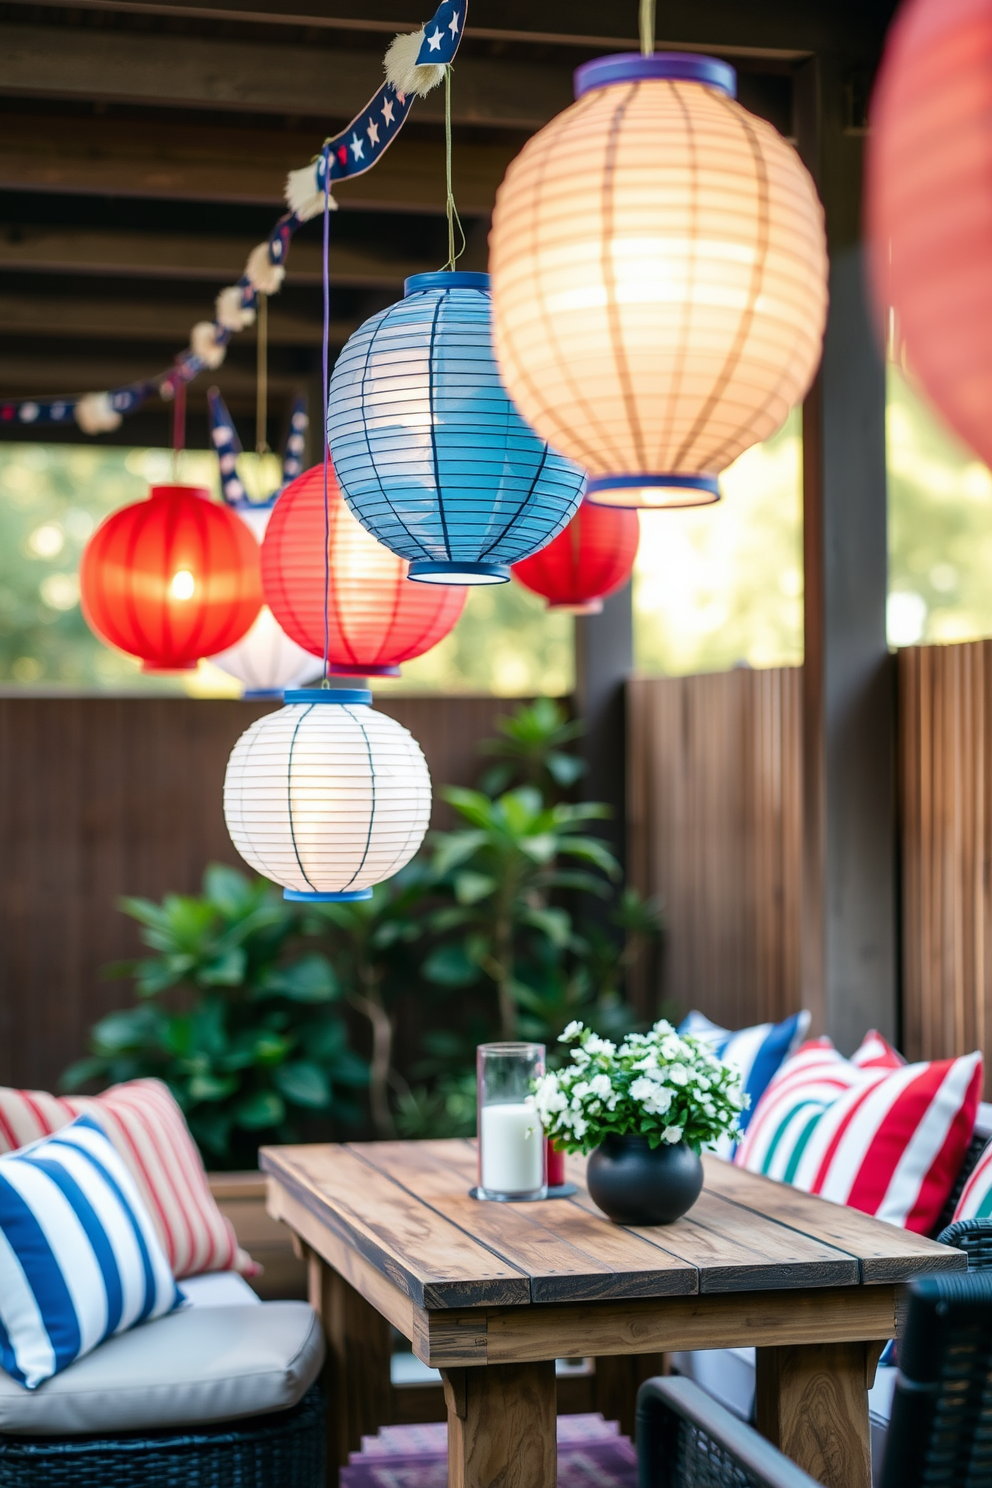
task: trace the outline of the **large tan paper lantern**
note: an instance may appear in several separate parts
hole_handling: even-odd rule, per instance
[[[531,139],[510,166],[497,195],[490,243],[495,348],[503,380],[516,406],[539,435],[589,470],[588,497],[599,504],[657,507],[700,505],[719,499],[718,474],[749,446],[772,435],[809,388],[820,358],[827,299],[824,217],[813,183],[795,151],[772,127],[735,103],[735,70],[711,57],[660,53],[614,56],[586,63],[575,74],[577,101]]]

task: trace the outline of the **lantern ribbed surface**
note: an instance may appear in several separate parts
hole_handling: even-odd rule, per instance
[[[771,435],[807,391],[819,362],[826,307],[826,254],[822,210],[811,179],[791,146],[768,124],[745,111],[717,82],[732,70],[708,58],[710,81],[687,80],[684,56],[616,57],[588,64],[576,74],[583,96],[526,143],[498,190],[490,240],[495,349],[505,384],[518,409],[538,433],[588,469],[590,499],[634,507],[697,505],[718,499],[717,475],[750,445]]]
[[[543,550],[513,567],[513,577],[530,590],[546,598],[549,608],[565,609],[577,613],[595,614],[602,610],[603,600],[626,583],[631,574],[639,543],[639,518],[636,510],[594,504],[585,499],[568,526]]]
[[[391,877],[414,855],[426,832],[431,810],[431,784],[426,762],[417,741],[397,721],[370,708],[370,693],[356,689],[288,691],[284,708],[256,720],[237,742],[228,763],[224,791],[225,818],[234,846],[249,865],[285,888],[288,897],[368,898],[372,886]]]
[[[866,214],[879,322],[892,306],[910,370],[950,424],[987,463],[992,463],[992,81],[992,3],[988,0],[916,0],[902,8],[890,32],[871,106],[871,130],[867,142]]]
[[[286,688],[298,687],[318,677],[322,670],[321,663],[315,656],[292,640],[278,623],[267,605],[263,605],[247,634],[233,647],[210,658],[213,664],[242,683],[246,697],[281,695]]]
[[[336,363],[330,384],[327,433],[337,475],[349,506],[366,529],[410,565],[410,577],[424,582],[469,584],[503,582],[509,577],[508,566],[542,547],[562,529],[574,513],[583,487],[583,471],[553,450],[524,423],[503,387],[492,349],[488,275],[446,272],[414,276],[407,281],[405,299],[369,319],[348,341]]]
[[[262,545],[263,588],[274,615],[290,637],[309,652],[323,656],[325,632],[325,529],[328,536],[327,634],[330,671],[363,676],[397,674],[400,664],[428,651],[453,629],[464,607],[467,592],[462,588],[419,585],[408,581],[409,564],[371,536],[352,515],[342,497],[333,469],[329,464],[325,523],[323,466],[314,466],[285,487],[276,504]]]
[[[87,622],[100,639],[142,660],[145,671],[194,669],[199,660],[231,647],[249,630],[262,604],[259,543],[233,511],[212,501],[205,488],[171,485],[152,487],[149,499],[124,508],[108,516],[86,544],[80,568],[81,607]]]

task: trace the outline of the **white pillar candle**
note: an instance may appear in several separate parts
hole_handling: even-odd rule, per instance
[[[480,1131],[481,1155],[481,1187],[490,1193],[511,1194],[530,1193],[541,1188],[544,1182],[544,1132],[534,1106],[528,1102],[487,1104],[481,1108]]]

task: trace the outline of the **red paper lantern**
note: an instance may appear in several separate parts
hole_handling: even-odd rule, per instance
[[[250,629],[262,604],[259,545],[243,521],[233,511],[212,501],[208,489],[190,486],[152,486],[149,499],[125,507],[106,518],[85,546],[80,569],[81,604],[86,621],[101,640],[141,659],[146,672],[195,669],[198,661],[234,645]]]
[[[351,515],[329,464],[327,478],[327,516],[328,602],[326,612],[329,669],[335,673],[355,675],[398,675],[399,664],[427,652],[452,630],[463,610],[467,591],[463,588],[418,584],[408,580],[409,563],[379,543]],[[262,546],[262,577],[267,604],[287,634],[307,651],[323,656],[325,643],[324,470],[320,464],[300,475],[283,490],[275,505]]]
[[[866,202],[874,286],[880,310],[894,309],[910,369],[951,425],[987,463],[992,463],[992,0],[913,0],[900,14],[891,32],[872,103]]]
[[[639,518],[636,509],[603,506],[584,500],[568,526],[546,548],[512,566],[512,575],[527,588],[547,599],[549,608],[566,609],[577,614],[594,614],[602,611],[602,601],[625,583],[631,574],[639,543]]]

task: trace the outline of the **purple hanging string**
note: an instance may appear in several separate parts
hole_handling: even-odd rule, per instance
[[[323,434],[324,563],[324,616],[323,687],[329,687],[329,598],[330,576],[329,553],[329,500],[328,477],[329,455],[326,426],[329,386],[329,258],[330,146],[325,144],[323,152],[324,163],[323,258],[322,265],[323,303],[322,376],[323,408],[321,419]]]

